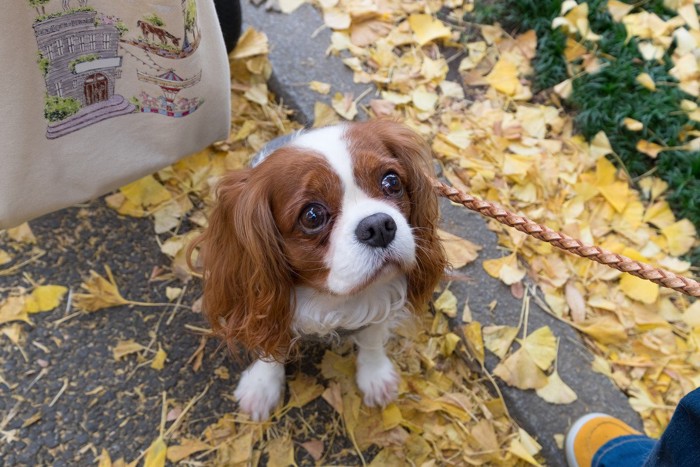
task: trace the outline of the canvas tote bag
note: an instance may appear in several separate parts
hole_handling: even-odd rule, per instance
[[[0,19],[0,108],[3,114],[0,120],[0,228],[8,228],[45,213],[94,198],[162,168],[228,135],[230,116],[230,76],[226,51],[212,0],[13,0],[4,4]]]

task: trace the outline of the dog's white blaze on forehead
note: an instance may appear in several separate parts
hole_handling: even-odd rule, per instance
[[[293,145],[299,147],[309,149],[320,153],[338,175],[343,185],[344,198],[366,197],[355,181],[353,173],[352,158],[349,150],[345,133],[345,128],[342,124],[319,129],[304,133],[294,140]]]

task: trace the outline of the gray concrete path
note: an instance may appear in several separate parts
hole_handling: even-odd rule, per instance
[[[322,28],[323,22],[319,13],[311,6],[305,4],[289,16],[243,2],[244,23],[266,33],[270,42],[270,58],[273,68],[271,88],[288,106],[297,111],[296,118],[303,123],[313,123],[313,106],[318,99],[330,104],[330,98],[335,91],[350,92],[357,96],[367,91],[368,85],[353,84],[351,71],[344,65],[339,57],[326,56],[326,50],[330,42],[330,30]],[[535,304],[531,302],[528,329],[533,330],[547,324],[559,339],[558,370],[561,377],[577,393],[578,401],[568,405],[555,405],[545,402],[532,391],[524,391],[501,384],[500,388],[511,414],[543,447],[543,454],[549,465],[565,465],[565,459],[554,438],[554,434],[565,434],[569,426],[580,416],[591,411],[603,411],[620,418],[641,430],[641,420],[629,405],[624,394],[615,387],[607,377],[591,371],[592,356],[574,329],[552,317]],[[495,234],[487,229],[485,221],[479,215],[452,205],[446,200],[441,200],[443,229],[483,246],[477,261],[460,270],[470,280],[453,282],[451,289],[458,298],[458,311],[468,299],[474,318],[483,325],[502,324],[517,326],[521,312],[521,300],[515,299],[507,286],[487,275],[481,264],[484,260],[503,256],[497,245]],[[323,96],[310,90],[306,84],[312,80],[331,83],[333,87],[329,96]],[[486,367],[492,371],[498,362],[496,357],[487,352]],[[495,300],[499,303],[493,313],[489,310],[489,304]],[[458,75],[453,69],[449,79],[457,79]],[[370,99],[376,92],[370,92],[364,100]],[[454,321],[455,327],[462,324],[458,321]]]

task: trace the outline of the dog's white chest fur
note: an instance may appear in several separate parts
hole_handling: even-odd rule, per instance
[[[301,336],[305,335],[328,336],[339,330],[356,330],[373,324],[388,323],[391,329],[391,324],[398,321],[408,313],[405,309],[407,290],[407,281],[405,275],[394,273],[383,279],[379,278],[364,291],[360,294],[349,296],[340,296],[323,293],[309,287],[296,287],[296,305],[293,326],[295,333]]]

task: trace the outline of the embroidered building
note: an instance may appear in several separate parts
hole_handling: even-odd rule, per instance
[[[55,118],[48,117],[50,122],[47,132],[47,138],[55,138],[92,124],[115,116],[133,112],[136,108],[115,92],[116,80],[121,77],[121,58],[118,53],[120,35],[116,26],[112,24],[103,24],[96,20],[97,12],[93,10],[71,11],[36,22],[33,26],[40,54],[40,64],[45,74],[46,92],[58,101],[65,99],[72,103],[78,102],[80,108],[77,112],[60,114]],[[62,118],[64,114],[70,114]]]

